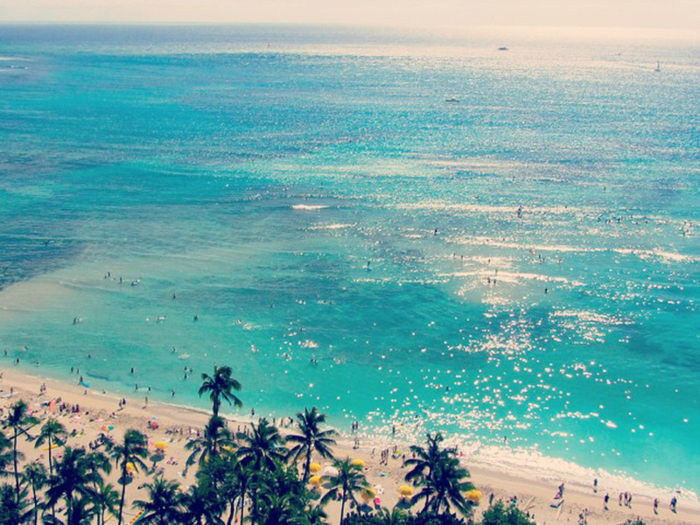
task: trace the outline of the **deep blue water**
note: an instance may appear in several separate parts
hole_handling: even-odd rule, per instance
[[[196,379],[183,380],[183,367],[206,372],[216,363],[231,363],[244,385],[245,408],[282,415],[316,403],[341,427],[357,417],[368,431],[387,433],[394,423],[402,436],[441,428],[493,455],[507,436],[509,446],[668,486],[700,490],[697,462],[700,439],[699,260],[700,47],[682,40],[564,39],[483,33],[453,36],[311,27],[176,27],[0,26],[0,346],[28,369],[70,379],[70,366],[79,367],[93,387],[128,393],[151,386],[155,396],[197,406]]]

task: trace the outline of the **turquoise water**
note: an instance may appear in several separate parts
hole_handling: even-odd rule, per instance
[[[20,368],[78,381],[69,369],[76,366],[92,387],[145,395],[205,408],[196,395],[196,378],[183,379],[184,367],[208,372],[215,363],[232,365],[244,386],[245,412],[285,414],[316,403],[342,428],[357,418],[368,432],[389,433],[392,423],[402,435],[443,428],[486,451],[508,446],[667,486],[699,490],[700,417],[699,287],[700,47],[684,41],[580,40],[480,33],[453,36],[284,27],[4,27],[0,31],[0,347],[8,351],[3,367],[20,357]]]

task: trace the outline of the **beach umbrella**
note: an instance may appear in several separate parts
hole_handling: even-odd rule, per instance
[[[360,466],[358,467],[364,468],[365,466],[366,465],[364,460],[360,459],[356,459],[351,462],[351,465],[356,466]]]
[[[412,497],[414,494],[414,488],[408,485],[403,485],[398,488],[398,491],[401,497],[405,498]]]
[[[167,449],[168,447],[168,443],[164,441],[159,441],[154,444],[154,445],[157,450],[163,451]]]
[[[320,472],[322,467],[321,466],[319,463],[314,463],[316,462],[312,463],[311,463],[309,467],[309,471],[313,474],[316,474]]]
[[[323,475],[333,477],[338,475],[338,470],[331,466],[327,466],[323,471]]]
[[[136,472],[136,469],[133,463],[130,462],[126,464],[127,475],[128,474],[130,475]]]
[[[481,492],[479,490],[473,489],[465,493],[465,498],[469,501],[477,505],[479,504],[483,496]]]
[[[316,476],[312,476],[309,480],[309,484],[315,487],[320,486],[322,482],[322,480],[321,476],[315,475]]]
[[[364,501],[367,502],[373,499],[377,496],[377,493],[375,489],[371,487],[368,487],[361,492],[361,496]]]

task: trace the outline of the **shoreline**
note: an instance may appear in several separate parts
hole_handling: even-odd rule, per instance
[[[684,492],[679,496],[679,511],[674,515],[667,508],[671,493],[638,482],[640,486],[654,492],[660,500],[658,517],[654,515],[652,509],[653,497],[635,485],[625,488],[635,496],[632,510],[619,506],[617,500],[619,487],[613,486],[608,478],[599,478],[599,489],[597,494],[592,491],[592,479],[586,484],[570,475],[563,480],[556,471],[545,477],[533,468],[503,465],[498,463],[498,457],[480,458],[460,449],[463,463],[470,470],[472,482],[483,492],[486,500],[492,492],[498,500],[517,496],[521,509],[533,513],[538,524],[576,522],[580,513],[588,509],[588,523],[592,525],[617,524],[639,516],[649,525],[697,523],[700,519],[700,505],[696,498]],[[186,484],[192,474],[184,475],[179,471],[186,458],[182,434],[176,435],[165,433],[165,429],[201,428],[209,417],[208,411],[194,407],[149,400],[148,406],[132,396],[124,396],[88,389],[51,377],[0,367],[0,407],[4,408],[19,398],[27,400],[32,408],[39,413],[41,402],[60,397],[63,402],[80,405],[85,416],[90,414],[88,424],[78,416],[68,417],[70,423],[82,427],[77,441],[94,439],[106,424],[115,426],[114,435],[118,436],[127,428],[136,428],[146,431],[150,436],[162,434],[172,442],[173,465],[165,469],[167,476]],[[407,443],[389,438],[361,433],[357,435],[361,442],[358,450],[353,447],[355,436],[340,432],[335,449],[336,456],[364,459],[368,466],[367,478],[370,482],[385,488],[382,505],[391,507],[399,500],[395,489],[404,482],[400,457],[390,460],[388,465],[379,465],[379,451],[383,448],[407,449]],[[551,509],[548,504],[562,480],[566,483],[566,499],[561,509]],[[225,415],[232,429],[251,423],[251,417]],[[603,512],[603,496],[607,491],[610,495],[609,511]],[[159,421],[159,430],[148,429],[148,421]],[[118,411],[118,402],[122,397],[127,399],[127,407]],[[476,510],[477,516],[488,506],[485,500]],[[38,394],[42,383],[47,385],[47,393],[42,396]],[[34,451],[26,451],[28,461],[33,459]],[[336,509],[328,508],[329,516],[334,516]],[[287,428],[279,428],[283,435],[289,432]],[[566,468],[568,462],[561,462],[560,468]],[[10,389],[15,391],[15,395],[8,396]],[[453,443],[448,434],[445,442]],[[131,491],[137,493],[138,489],[131,487]]]
[[[615,473],[598,466],[585,466],[570,460],[543,454],[534,447],[517,447],[501,446],[468,438],[461,434],[442,431],[446,443],[462,451],[465,463],[471,470],[475,468],[501,475],[519,477],[523,469],[528,472],[527,478],[556,487],[564,480],[569,485],[575,485],[584,490],[590,487],[595,479],[612,494],[627,491],[648,497],[652,502],[654,497],[670,499],[674,495],[683,499],[700,511],[700,493],[679,485],[674,487],[642,480],[626,473]],[[100,377],[87,374],[88,391],[99,397],[112,398],[116,403],[121,397],[131,400],[133,405],[142,405],[144,397],[149,397],[149,406],[158,407],[163,411],[177,413],[182,412],[208,418],[209,411],[204,408],[157,399],[164,396],[164,392],[150,394],[142,388],[138,391],[101,393],[103,386],[109,387],[111,383]],[[403,424],[397,424],[396,437],[391,436],[390,423],[383,421],[384,431],[373,433],[370,425],[361,422],[364,428],[350,435],[344,426],[334,426],[332,420],[327,426],[334,428],[350,448],[355,437],[360,438],[361,443],[372,442],[384,447],[397,445],[405,450],[424,434],[402,431]],[[33,373],[26,370],[26,365],[5,367],[0,363],[0,372],[7,370],[11,375],[24,376],[31,381],[36,380],[50,381],[82,393],[83,387],[57,375]],[[252,407],[245,406],[242,414],[225,414],[226,419],[238,424],[249,424],[253,419],[244,413]],[[254,406],[256,420],[262,416],[271,421],[275,418],[294,416],[276,411],[269,413]],[[95,388],[92,382],[98,382],[100,388]],[[191,383],[192,390],[196,389],[196,383]],[[36,372],[46,369],[36,367]],[[300,405],[295,412],[304,408]],[[227,406],[221,408],[226,413]]]

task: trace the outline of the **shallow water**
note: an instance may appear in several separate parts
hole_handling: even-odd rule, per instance
[[[531,460],[541,454],[667,486],[699,490],[700,405],[698,196],[700,71],[697,45],[683,41],[559,40],[481,35],[450,37],[311,28],[0,27],[0,345],[20,366],[76,381],[75,366],[93,387],[146,395],[198,406],[196,378],[183,379],[183,368],[209,372],[213,364],[231,364],[244,385],[245,410],[281,415],[316,403],[341,427],[358,418],[367,431],[410,435],[437,428],[460,434],[464,442],[524,448]]]

